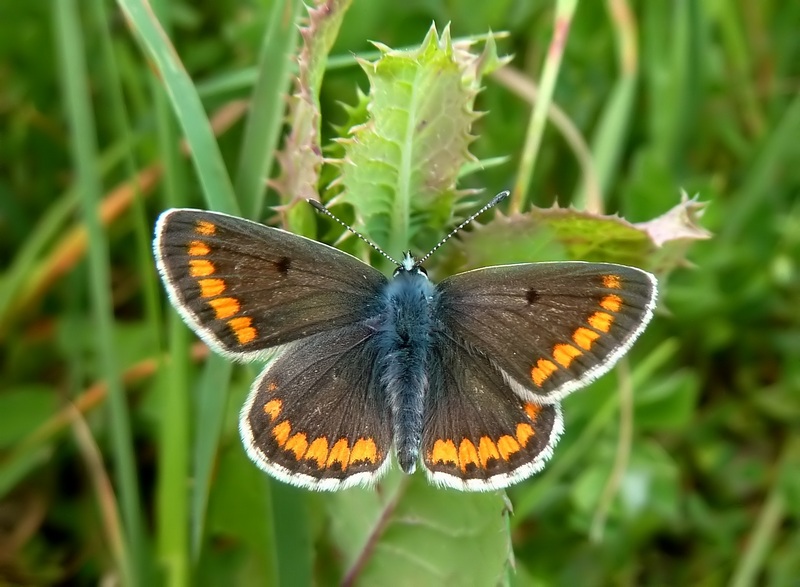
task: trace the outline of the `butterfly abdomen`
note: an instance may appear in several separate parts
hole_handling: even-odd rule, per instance
[[[430,346],[432,321],[431,310],[435,294],[434,287],[423,274],[402,271],[386,286],[384,313],[384,319],[380,329],[378,341],[381,356],[380,365],[381,382],[391,406],[398,463],[405,473],[414,473],[418,457],[422,431],[424,402],[428,387],[427,362]]]

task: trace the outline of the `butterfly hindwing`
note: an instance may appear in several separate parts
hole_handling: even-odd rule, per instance
[[[422,461],[428,477],[433,483],[462,490],[483,491],[506,487],[539,471],[550,456],[563,427],[559,405],[541,405],[525,400],[513,392],[499,371],[488,358],[460,346],[447,336],[441,336],[434,342],[430,356],[430,386],[425,402],[425,418],[421,449]]]
[[[254,383],[240,417],[240,433],[249,456],[263,469],[281,480],[311,489],[334,490],[356,485],[370,485],[387,469],[392,445],[391,410],[377,380],[374,330],[362,324],[317,334],[289,345],[283,353],[269,365]]]
[[[631,267],[601,263],[563,262],[498,266],[466,272],[447,279],[439,284],[441,320],[454,337],[468,347],[490,358],[521,397],[540,403],[555,402],[606,372],[628,349],[650,320],[656,297],[656,281],[650,273]]]
[[[254,222],[222,214],[188,209],[173,209],[162,214],[157,223],[154,250],[158,267],[174,305],[202,339],[217,351],[236,359],[246,360],[262,357],[268,349],[324,331],[352,324],[372,315],[376,297],[387,280],[380,272],[350,255],[318,242]]]

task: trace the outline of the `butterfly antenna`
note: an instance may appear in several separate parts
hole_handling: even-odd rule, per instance
[[[510,191],[506,190],[493,197],[492,200],[485,205],[479,210],[470,216],[456,227],[446,236],[442,239],[425,255],[416,262],[417,267],[420,265],[426,260],[439,248],[459,231],[480,215],[496,205],[510,195]]]
[[[307,201],[318,211],[324,213],[367,244],[398,267],[400,264],[379,247],[350,226],[341,220],[330,211],[320,202],[309,198]]]

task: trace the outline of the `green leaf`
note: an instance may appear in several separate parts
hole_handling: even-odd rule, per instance
[[[645,233],[618,216],[603,216],[571,209],[552,208],[532,210],[531,217],[546,226],[555,233],[555,238],[565,246],[570,258],[589,261],[610,261],[639,266],[645,266],[648,254],[652,252],[653,247]]]
[[[411,584],[418,585],[496,585],[502,581],[508,567],[511,548],[508,530],[508,503],[503,493],[471,494],[435,488],[428,483],[421,473],[407,479],[398,473],[390,475],[379,491],[352,489],[332,495],[326,502],[331,516],[330,539],[337,548],[345,569],[344,582],[361,585]]]
[[[620,491],[620,499],[624,513],[631,518],[645,511],[664,520],[676,521],[679,517],[680,491],[679,471],[675,461],[667,451],[654,442],[644,440],[637,443],[633,448],[630,464],[625,474]]]
[[[56,398],[52,388],[42,385],[29,385],[21,387],[9,389],[0,394],[0,447],[7,447],[24,438],[31,430],[35,430],[55,412],[57,407]]]
[[[490,265],[507,263],[564,260],[570,259],[564,246],[558,242],[553,231],[532,221],[530,214],[515,214],[508,216],[497,213],[491,222],[481,225],[477,221],[472,223],[472,231],[460,233],[459,246],[461,259],[458,267],[446,267],[449,271],[454,272],[463,267],[469,269]]]
[[[636,406],[635,421],[638,429],[642,430],[651,429],[660,430],[679,429],[690,424],[695,411],[700,385],[698,378],[694,372],[687,370],[681,370],[654,381],[639,390],[635,399]]]
[[[632,448],[630,463],[623,476],[615,506],[612,510],[614,517],[627,519],[628,523],[632,523],[642,516],[654,516],[673,521],[677,517],[679,497],[678,485],[679,477],[675,462],[665,450],[653,442],[646,440],[639,440]],[[578,515],[586,529],[602,494],[602,487],[607,483],[611,468],[611,444],[597,451],[596,458],[603,459],[582,471],[571,485],[571,496]]]
[[[40,447],[38,444],[16,444],[29,434],[31,430],[37,430],[57,409],[57,398],[52,388],[42,385],[27,385],[9,389],[0,394],[0,448],[9,450],[0,457],[0,500],[34,469],[47,463],[52,456],[52,442]]]
[[[4,498],[28,475],[34,470],[40,467],[47,465],[52,459],[53,449],[49,446],[43,446],[18,450],[10,456],[3,459],[0,463],[0,499]]]
[[[248,584],[278,584],[278,569],[274,567],[274,559],[265,553],[275,540],[273,533],[274,516],[270,503],[270,480],[247,458],[240,446],[234,446],[220,451],[213,491],[209,499],[207,519],[207,532],[212,538],[199,558],[198,578],[204,578],[203,585],[218,585],[225,582],[226,562],[233,556],[247,559],[248,563],[245,567],[240,578]],[[215,542],[226,541],[228,546],[224,549],[214,548]]]
[[[685,257],[689,247],[695,240],[709,238],[709,234],[696,223],[704,206],[684,194],[682,201],[662,216],[648,222],[634,224],[616,215],[600,215],[569,208],[534,208],[528,212],[509,216],[496,215],[493,221],[462,235],[462,249],[467,267],[476,267],[499,262],[528,262],[546,260],[577,260],[620,263],[650,269],[663,274],[686,262]]]

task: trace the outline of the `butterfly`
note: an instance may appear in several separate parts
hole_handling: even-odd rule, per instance
[[[155,228],[154,251],[158,269],[172,304],[201,339],[215,351],[235,361],[271,360],[254,382],[240,416],[240,434],[248,456],[262,469],[283,482],[315,490],[338,490],[358,485],[371,486],[396,462],[409,475],[420,465],[431,483],[466,491],[485,491],[508,487],[542,470],[564,428],[559,400],[608,371],[633,343],[651,319],[657,296],[656,277],[641,269],[610,263],[550,262],[503,265],[467,271],[432,284],[419,259],[406,252],[390,279],[354,256],[302,236],[230,215],[193,209],[170,209],[161,214]],[[503,191],[480,211],[509,195]]]

